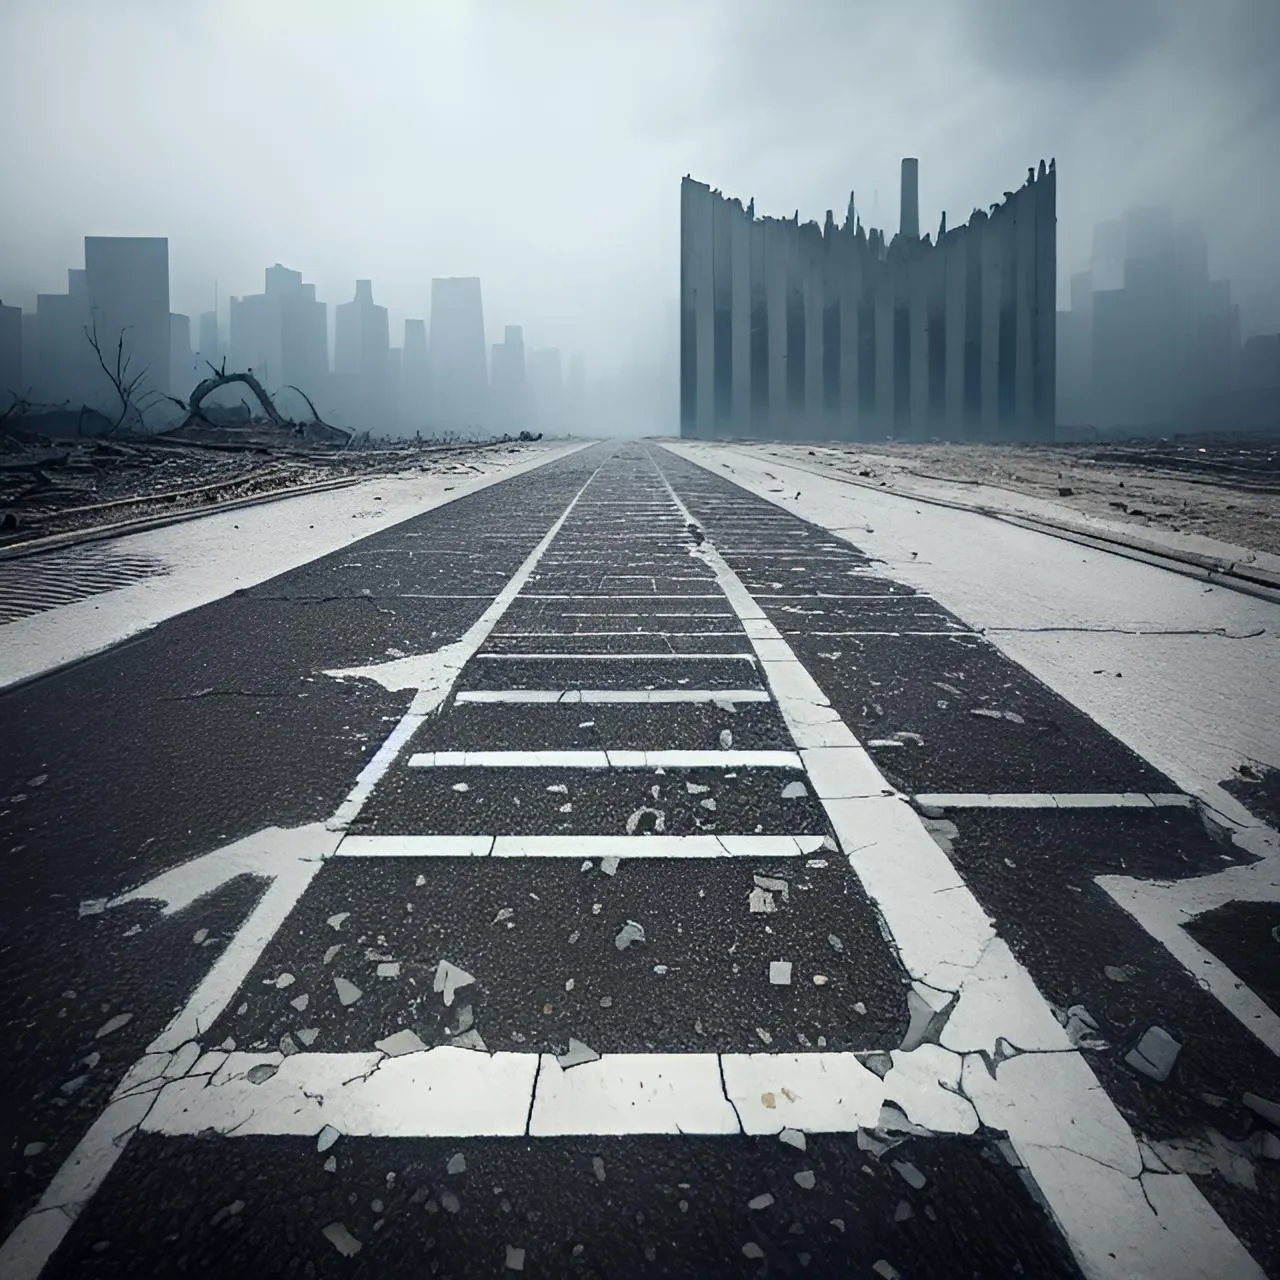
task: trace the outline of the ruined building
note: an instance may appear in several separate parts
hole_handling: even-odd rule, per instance
[[[1054,430],[1056,245],[1055,164],[1029,171],[1025,185],[960,227],[947,229],[945,213],[935,242],[919,235],[917,160],[903,160],[900,232],[889,241],[879,229],[864,230],[851,197],[845,221],[838,227],[829,210],[824,225],[754,215],[755,210],[685,176],[681,193],[681,432],[682,436],[820,440],[929,439],[1007,440],[1052,439]]]

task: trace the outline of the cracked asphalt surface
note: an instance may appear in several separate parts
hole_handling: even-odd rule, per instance
[[[45,1275],[663,1275],[1072,1276],[1086,1249],[960,1076],[960,1054],[919,1090],[894,1083],[863,1125],[786,1127],[788,1110],[822,1093],[803,1062],[834,1054],[873,1084],[917,1045],[941,1059],[957,996],[920,985],[888,902],[868,893],[816,773],[750,764],[601,768],[517,761],[425,767],[411,758],[446,751],[794,751],[794,733],[752,640],[762,636],[701,546],[711,546],[898,793],[1174,795],[1176,785],[928,597],[886,577],[854,546],[653,445],[597,445],[449,504],[252,589],[173,619],[125,646],[1,696],[15,733],[0,736],[0,1025],[5,1029],[0,1239],[19,1226],[134,1065],[223,955],[234,955],[264,882],[241,873],[172,915],[148,901],[103,905],[151,878],[256,833],[329,820],[393,729],[405,735],[282,918],[259,943],[181,1063],[198,1078],[197,1056],[260,1063],[261,1097],[323,1054],[366,1055],[397,1034],[489,1064],[560,1057],[566,1085],[620,1054],[718,1060],[717,1096],[747,1126],[729,1068],[775,1055],[781,1088],[750,1094],[773,1132],[611,1129],[580,1101],[560,1135],[404,1132],[420,1098],[398,1094],[370,1132],[278,1129],[139,1132],[119,1148],[43,1270]],[[1063,1025],[1125,1130],[1145,1144],[1145,1183],[1183,1171],[1266,1275],[1280,1276],[1280,1078],[1274,1054],[1093,881],[1108,874],[1174,882],[1251,862],[1194,808],[928,808],[915,813]],[[1278,919],[1271,903],[1248,903],[1203,916],[1193,935],[1275,1009]],[[426,715],[388,668],[462,644],[562,515],[565,521]],[[804,852],[605,858],[591,838],[809,837]],[[468,856],[446,842],[466,836],[543,836],[565,841],[561,854]],[[1152,1026],[1179,1045],[1168,1077],[1156,1080],[1127,1060]],[[473,701],[567,690],[643,694],[654,701]],[[998,1053],[1035,1065],[1034,1045],[1005,1043],[998,999],[981,1028]],[[945,1105],[978,1109],[976,1132],[916,1119]],[[1032,1110],[1070,1113],[1075,1095],[1045,1093]],[[442,960],[467,980],[442,992]],[[343,857],[343,836],[377,852]],[[614,1091],[617,1114],[639,1105]]]

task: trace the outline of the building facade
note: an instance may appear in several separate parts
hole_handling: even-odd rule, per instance
[[[164,395],[170,391],[171,338],[168,242],[166,237],[86,237],[84,241],[85,279],[92,326],[96,324],[103,355],[114,366],[120,336],[124,337],[123,355],[130,361],[129,377],[145,373],[145,384],[138,389]],[[111,399],[110,384],[99,388],[98,400]],[[94,399],[85,402],[97,407]]]
[[[917,161],[903,160],[900,232],[889,242],[881,230],[864,231],[851,197],[842,226],[827,212],[825,224],[756,216],[754,209],[686,176],[681,199],[680,414],[682,436],[809,440],[946,439],[997,440],[1052,439],[1054,427],[1056,248],[1056,165],[1040,163],[1020,188],[958,228],[940,227],[936,241],[918,235]]]
[[[488,352],[486,347],[480,279],[472,276],[432,279],[428,357],[429,363],[430,417],[433,429],[465,431],[477,428],[488,421]]]

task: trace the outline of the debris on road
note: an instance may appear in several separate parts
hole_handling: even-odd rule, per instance
[[[644,927],[635,921],[627,920],[615,938],[615,947],[620,951],[627,949],[634,942],[645,943],[646,937]]]
[[[475,980],[473,976],[443,958],[438,964],[433,983],[433,992],[443,994],[445,1006],[452,1006],[456,989],[473,984]]]
[[[1137,1046],[1126,1055],[1124,1061],[1136,1070],[1158,1082],[1166,1081],[1183,1046],[1160,1026],[1152,1026],[1144,1033]]]

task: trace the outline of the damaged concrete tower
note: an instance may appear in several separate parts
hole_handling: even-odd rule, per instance
[[[1054,432],[1056,276],[1056,165],[1030,170],[1023,186],[958,228],[941,224],[936,244],[919,233],[918,162],[902,160],[900,231],[892,240],[856,219],[852,195],[843,225],[756,216],[754,209],[686,176],[681,190],[681,435],[705,438],[1050,440]]]

